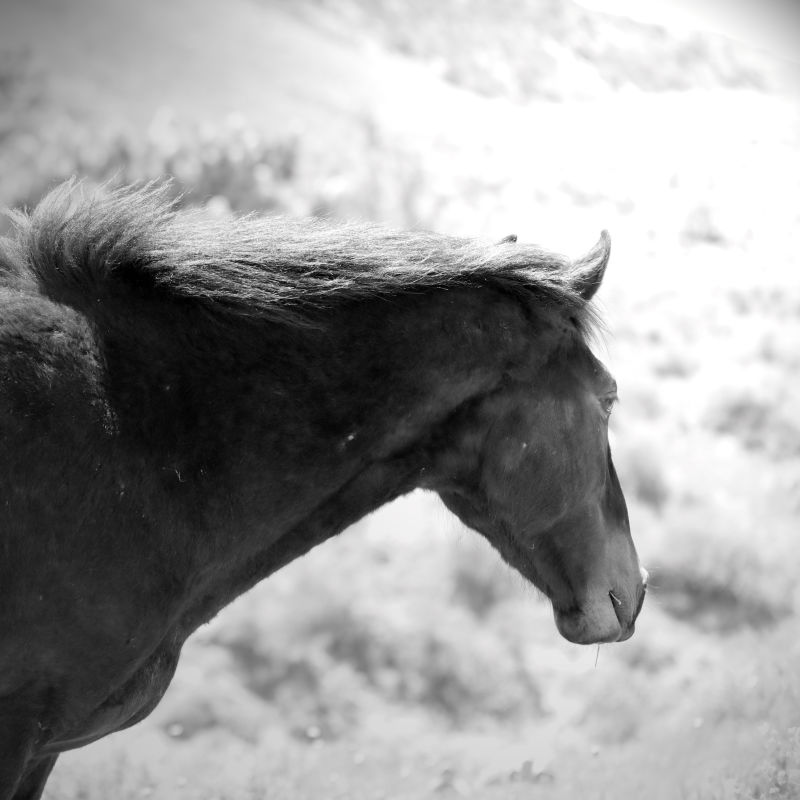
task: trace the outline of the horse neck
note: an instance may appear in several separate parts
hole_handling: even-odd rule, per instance
[[[260,495],[266,494],[273,516],[290,518],[339,493],[346,484],[368,470],[378,471],[383,477],[385,492],[370,479],[378,498],[359,504],[350,515],[356,518],[420,483],[418,471],[427,466],[432,440],[457,410],[498,387],[509,366],[529,347],[527,323],[520,305],[501,295],[473,290],[406,295],[390,302],[375,300],[342,308],[327,318],[322,331],[273,333],[263,340],[264,356],[245,383],[232,375],[233,392],[223,392],[236,407],[239,428],[230,434],[238,443],[238,460],[257,481]],[[242,470],[238,471],[237,484],[248,484]]]
[[[193,553],[195,567],[214,573],[227,561],[226,595],[235,595],[384,503],[421,485],[431,486],[428,471],[444,427],[461,408],[495,389],[529,343],[529,326],[521,305],[500,293],[467,289],[404,295],[391,301],[373,300],[340,308],[327,314],[320,329],[296,330],[253,324],[221,328],[197,318],[171,316],[149,327],[153,352],[135,354],[135,337],[111,349],[106,359],[122,427],[153,464],[153,496],[168,497],[175,526],[172,543]]]

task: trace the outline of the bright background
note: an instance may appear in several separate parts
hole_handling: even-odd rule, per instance
[[[374,219],[394,225],[497,238],[508,234],[577,256],[591,246],[601,228],[611,229],[614,256],[600,298],[609,332],[597,349],[619,380],[621,402],[613,417],[613,446],[638,546],[653,584],[633,640],[619,645],[580,649],[558,638],[547,603],[431,496],[416,494],[380,511],[247,594],[189,640],[167,698],[148,721],[60,759],[45,797],[50,800],[275,798],[679,798],[683,800],[800,796],[800,263],[800,118],[795,5],[776,3],[605,3],[544,0],[160,0],[0,0],[0,204],[33,204],[52,183],[76,173],[94,182],[174,175],[177,187],[218,214],[245,211]]]

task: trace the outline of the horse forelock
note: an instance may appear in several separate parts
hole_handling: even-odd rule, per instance
[[[582,264],[536,246],[503,241],[498,244],[419,231],[396,231],[368,223],[334,223],[319,219],[299,220],[251,215],[232,219],[216,219],[199,209],[181,209],[171,195],[170,183],[159,182],[113,190],[88,191],[82,183],[71,180],[50,192],[31,212],[11,212],[16,233],[0,243],[0,267],[19,275],[27,272],[50,299],[77,306],[109,302],[133,292],[153,293],[160,298],[195,301],[227,318],[260,319],[289,327],[318,326],[329,312],[345,304],[424,291],[463,287],[490,287],[537,299],[570,315],[584,336],[597,329],[597,315],[579,291]]]

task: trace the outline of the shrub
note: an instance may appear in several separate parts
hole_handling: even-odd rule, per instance
[[[452,549],[451,576],[453,588],[453,598],[480,619],[486,619],[499,604],[515,595],[515,577],[491,548],[477,537],[473,536],[470,542],[457,542],[458,546]]]
[[[787,730],[783,736],[775,730],[768,738],[766,755],[757,767],[749,787],[742,792],[741,797],[756,800],[756,798],[783,798],[796,800],[800,795],[800,728],[795,727]]]
[[[661,456],[657,447],[645,439],[634,440],[630,433],[622,440],[623,444],[614,448],[614,455],[623,488],[643,504],[657,511],[661,510],[669,498],[670,492],[661,462]]]
[[[670,549],[660,558],[651,563],[652,582],[662,608],[673,616],[692,623],[705,630],[726,633],[745,627],[758,628],[768,627],[791,615],[794,609],[794,577],[747,543],[747,537],[737,538],[731,530],[722,533],[696,528],[696,520],[693,525],[673,532],[666,546]]]
[[[715,220],[712,209],[707,205],[703,204],[695,207],[688,213],[681,234],[683,241],[689,244],[699,244],[722,245],[727,243],[726,237]]]
[[[74,175],[96,184],[109,182],[114,185],[171,177],[175,195],[184,195],[186,203],[201,204],[218,197],[216,205],[224,211],[271,211],[309,213],[311,200],[301,200],[296,191],[295,173],[299,156],[299,144],[294,138],[272,141],[256,133],[236,118],[231,118],[214,130],[180,129],[169,119],[156,120],[145,138],[140,142],[123,133],[107,131],[91,135],[80,126],[63,120],[46,127],[38,137],[18,136],[4,149],[2,163],[14,161],[14,173],[25,172],[27,183],[18,182],[1,201],[11,206],[33,204],[52,185]]]
[[[290,642],[284,636],[291,624],[292,610],[285,611],[290,622],[286,631],[257,629],[252,622],[238,626],[227,625],[213,640],[229,650],[247,686],[255,693],[296,716],[298,706],[304,706],[328,734],[340,732],[356,721],[358,699],[366,690],[385,700],[426,707],[455,725],[480,715],[506,719],[540,711],[538,690],[518,651],[488,630],[481,629],[449,609],[428,620],[410,625],[393,617],[354,608],[350,603],[328,596],[311,612],[295,620]],[[350,675],[349,693],[332,692],[331,676],[343,670]]]
[[[768,399],[755,396],[749,389],[731,389],[713,403],[706,415],[706,423],[714,432],[733,436],[748,450],[764,452],[768,455],[777,458],[788,458],[800,455],[800,426],[795,419],[784,412],[779,398]]]
[[[729,780],[717,790],[691,794],[691,800],[796,800],[800,795],[800,728],[794,727],[782,733],[772,730],[767,738],[765,746],[765,754],[752,770],[749,776]]]

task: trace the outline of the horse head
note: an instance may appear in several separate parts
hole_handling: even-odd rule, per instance
[[[438,492],[447,506],[466,524],[484,535],[508,563],[547,595],[552,603],[557,627],[564,638],[580,644],[620,641],[630,638],[645,595],[648,573],[641,567],[632,541],[626,505],[613,464],[608,439],[608,420],[618,393],[615,380],[591,351],[578,321],[562,311],[538,307],[529,358],[505,379],[502,386],[475,405],[461,424],[456,448],[448,454],[444,472],[450,477]],[[600,285],[608,258],[608,240],[605,234],[597,248],[578,264],[570,278],[578,295],[588,304]]]

